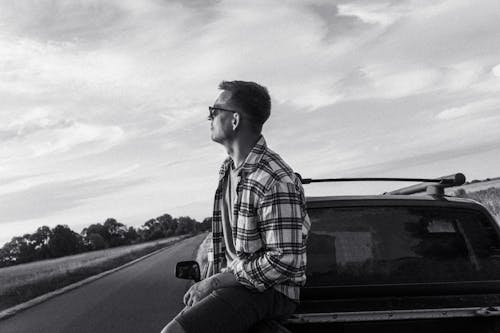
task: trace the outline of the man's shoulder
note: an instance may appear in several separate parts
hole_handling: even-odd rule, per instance
[[[293,170],[284,160],[279,154],[268,148],[267,148],[263,156],[262,163],[263,161],[263,168],[272,175],[281,179],[281,178],[293,175],[294,174]]]
[[[269,148],[266,147],[262,154],[262,158],[256,169],[248,177],[249,181],[257,182],[262,185],[265,192],[278,183],[294,183],[296,177],[293,170],[283,159],[280,155]]]

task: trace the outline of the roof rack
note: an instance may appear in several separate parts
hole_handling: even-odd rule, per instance
[[[457,173],[451,175],[440,177],[431,181],[437,184],[428,184],[425,182],[395,190],[384,194],[395,194],[393,195],[401,194],[405,195],[410,194],[425,192],[430,195],[440,196],[444,196],[444,189],[451,187],[459,186],[464,184],[466,179],[465,175],[461,173]]]
[[[318,183],[323,182],[342,182],[365,181],[394,181],[417,182],[421,183],[392,191],[383,193],[384,194],[402,194],[404,195],[418,193],[426,191],[429,195],[444,196],[444,188],[450,187],[459,186],[465,183],[465,177],[463,173],[458,173],[433,179],[419,178],[340,178],[320,179],[302,178],[300,174],[296,173],[302,184]],[[435,184],[428,184],[433,183]]]

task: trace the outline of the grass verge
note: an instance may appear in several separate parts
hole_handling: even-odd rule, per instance
[[[32,299],[36,297],[61,288],[76,282],[117,267],[160,249],[171,245],[185,238],[185,235],[151,242],[85,253],[72,256],[8,267],[0,269],[0,311]]]

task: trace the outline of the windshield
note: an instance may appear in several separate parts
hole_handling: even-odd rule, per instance
[[[408,283],[492,280],[500,279],[500,244],[497,231],[487,218],[479,212],[462,209],[456,209],[429,207],[350,207],[348,208],[331,208],[309,209],[312,226],[308,241],[308,286],[335,285]]]

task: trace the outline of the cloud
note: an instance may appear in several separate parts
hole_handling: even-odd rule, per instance
[[[348,54],[355,55],[355,63],[345,62],[343,78],[336,86],[345,99],[360,98],[401,98],[407,96],[438,91],[445,93],[457,93],[470,94],[472,89],[491,92],[499,87],[496,82],[485,83],[493,63],[499,61],[495,55],[500,51],[498,44],[492,41],[495,23],[500,19],[498,11],[491,9],[498,6],[491,1],[482,2],[472,7],[468,1],[453,1],[431,2],[427,1],[379,2],[367,4],[354,1],[347,3],[348,8],[353,7],[353,16],[359,11],[359,15],[353,17],[362,17],[366,13],[375,13],[373,18],[364,20],[380,23],[367,24],[357,36],[361,42]],[[392,19],[378,18],[375,14],[386,9]],[[352,77],[359,79],[351,82]],[[459,22],[455,17],[462,17]]]
[[[25,159],[40,158],[46,155],[63,154],[74,157],[92,153],[102,152],[121,142],[124,138],[125,132],[118,126],[105,126],[85,123],[65,118],[51,113],[49,109],[35,108],[34,110],[19,117],[0,129],[0,136],[5,140],[0,149],[0,158],[4,163]]]
[[[8,139],[23,138],[36,133],[37,132],[47,130],[55,130],[67,127],[72,125],[71,121],[67,119],[62,119],[49,114],[51,113],[49,109],[41,107],[37,107],[32,110],[15,118],[14,120],[7,124],[3,131],[4,139]]]
[[[120,177],[118,178],[99,179],[85,178],[41,183],[40,181],[32,183],[28,180],[21,184],[16,184],[17,188],[11,187],[10,190],[21,190],[4,194],[0,196],[0,209],[3,213],[0,217],[0,223],[18,220],[20,221],[56,215],[61,211],[77,207],[86,201],[95,199],[131,187],[144,183],[145,178],[133,178],[129,179]]]
[[[469,94],[472,89],[479,90],[478,84],[483,84],[489,73],[484,65],[476,61],[470,60],[456,63],[450,63],[445,66],[431,66],[427,64],[409,63],[396,61],[392,63],[384,63],[361,65],[346,73],[344,77],[336,83],[335,90],[341,97],[336,101],[342,101],[379,98],[396,99],[419,95],[438,91],[448,93],[464,93]]]
[[[290,100],[291,103],[299,108],[303,108],[308,111],[312,111],[322,107],[334,104],[338,101],[342,100],[343,96],[339,94],[332,93],[332,89],[327,89],[318,87],[314,90],[306,91],[301,94],[297,94],[294,98]]]
[[[384,27],[389,26],[408,13],[408,8],[393,5],[387,2],[379,3],[375,2],[369,3],[347,3],[338,5],[338,12],[339,16],[352,16],[368,24],[377,24]]]
[[[469,60],[450,64],[449,64],[441,69],[441,74],[442,76],[439,88],[449,92],[460,92],[469,89],[482,80],[487,74],[484,63],[483,65],[480,61]]]
[[[497,65],[492,68],[492,72],[496,77],[500,77],[500,64]]]
[[[419,68],[407,69],[384,66],[363,67],[362,70],[370,81],[373,89],[370,97],[387,98],[399,98],[411,95],[415,95],[429,90],[433,88],[439,78],[439,72],[431,68]]]
[[[450,145],[422,151],[417,156],[413,155],[402,155],[398,157],[393,156],[390,160],[377,160],[373,159],[372,163],[368,163],[363,165],[360,164],[349,170],[351,174],[358,174],[363,175],[368,173],[375,174],[385,174],[395,170],[402,170],[413,167],[421,166],[425,166],[433,163],[438,164],[441,162],[458,158],[462,158],[483,152],[494,151],[500,149],[500,144],[492,140],[487,145],[483,142],[465,146],[457,146]],[[457,165],[453,166],[455,171],[464,167]],[[443,169],[449,169],[450,165],[446,165]],[[443,173],[448,172],[453,172],[453,170],[447,171],[439,171]]]
[[[469,103],[464,105],[443,110],[436,115],[436,118],[442,120],[446,120],[472,116],[482,112],[486,112],[500,109],[500,99],[486,99]]]
[[[134,172],[140,168],[140,164],[134,164],[121,169],[116,170],[111,168],[103,171],[99,170],[93,170],[86,173],[86,178],[80,178],[68,173],[64,174],[51,174],[25,175],[7,178],[2,180],[2,186],[0,189],[0,196],[11,194],[22,195],[33,189],[49,187],[53,184],[57,187],[57,184],[75,184],[94,183],[92,184],[111,182],[116,182],[122,180],[128,180],[140,178],[144,176],[137,176]]]

